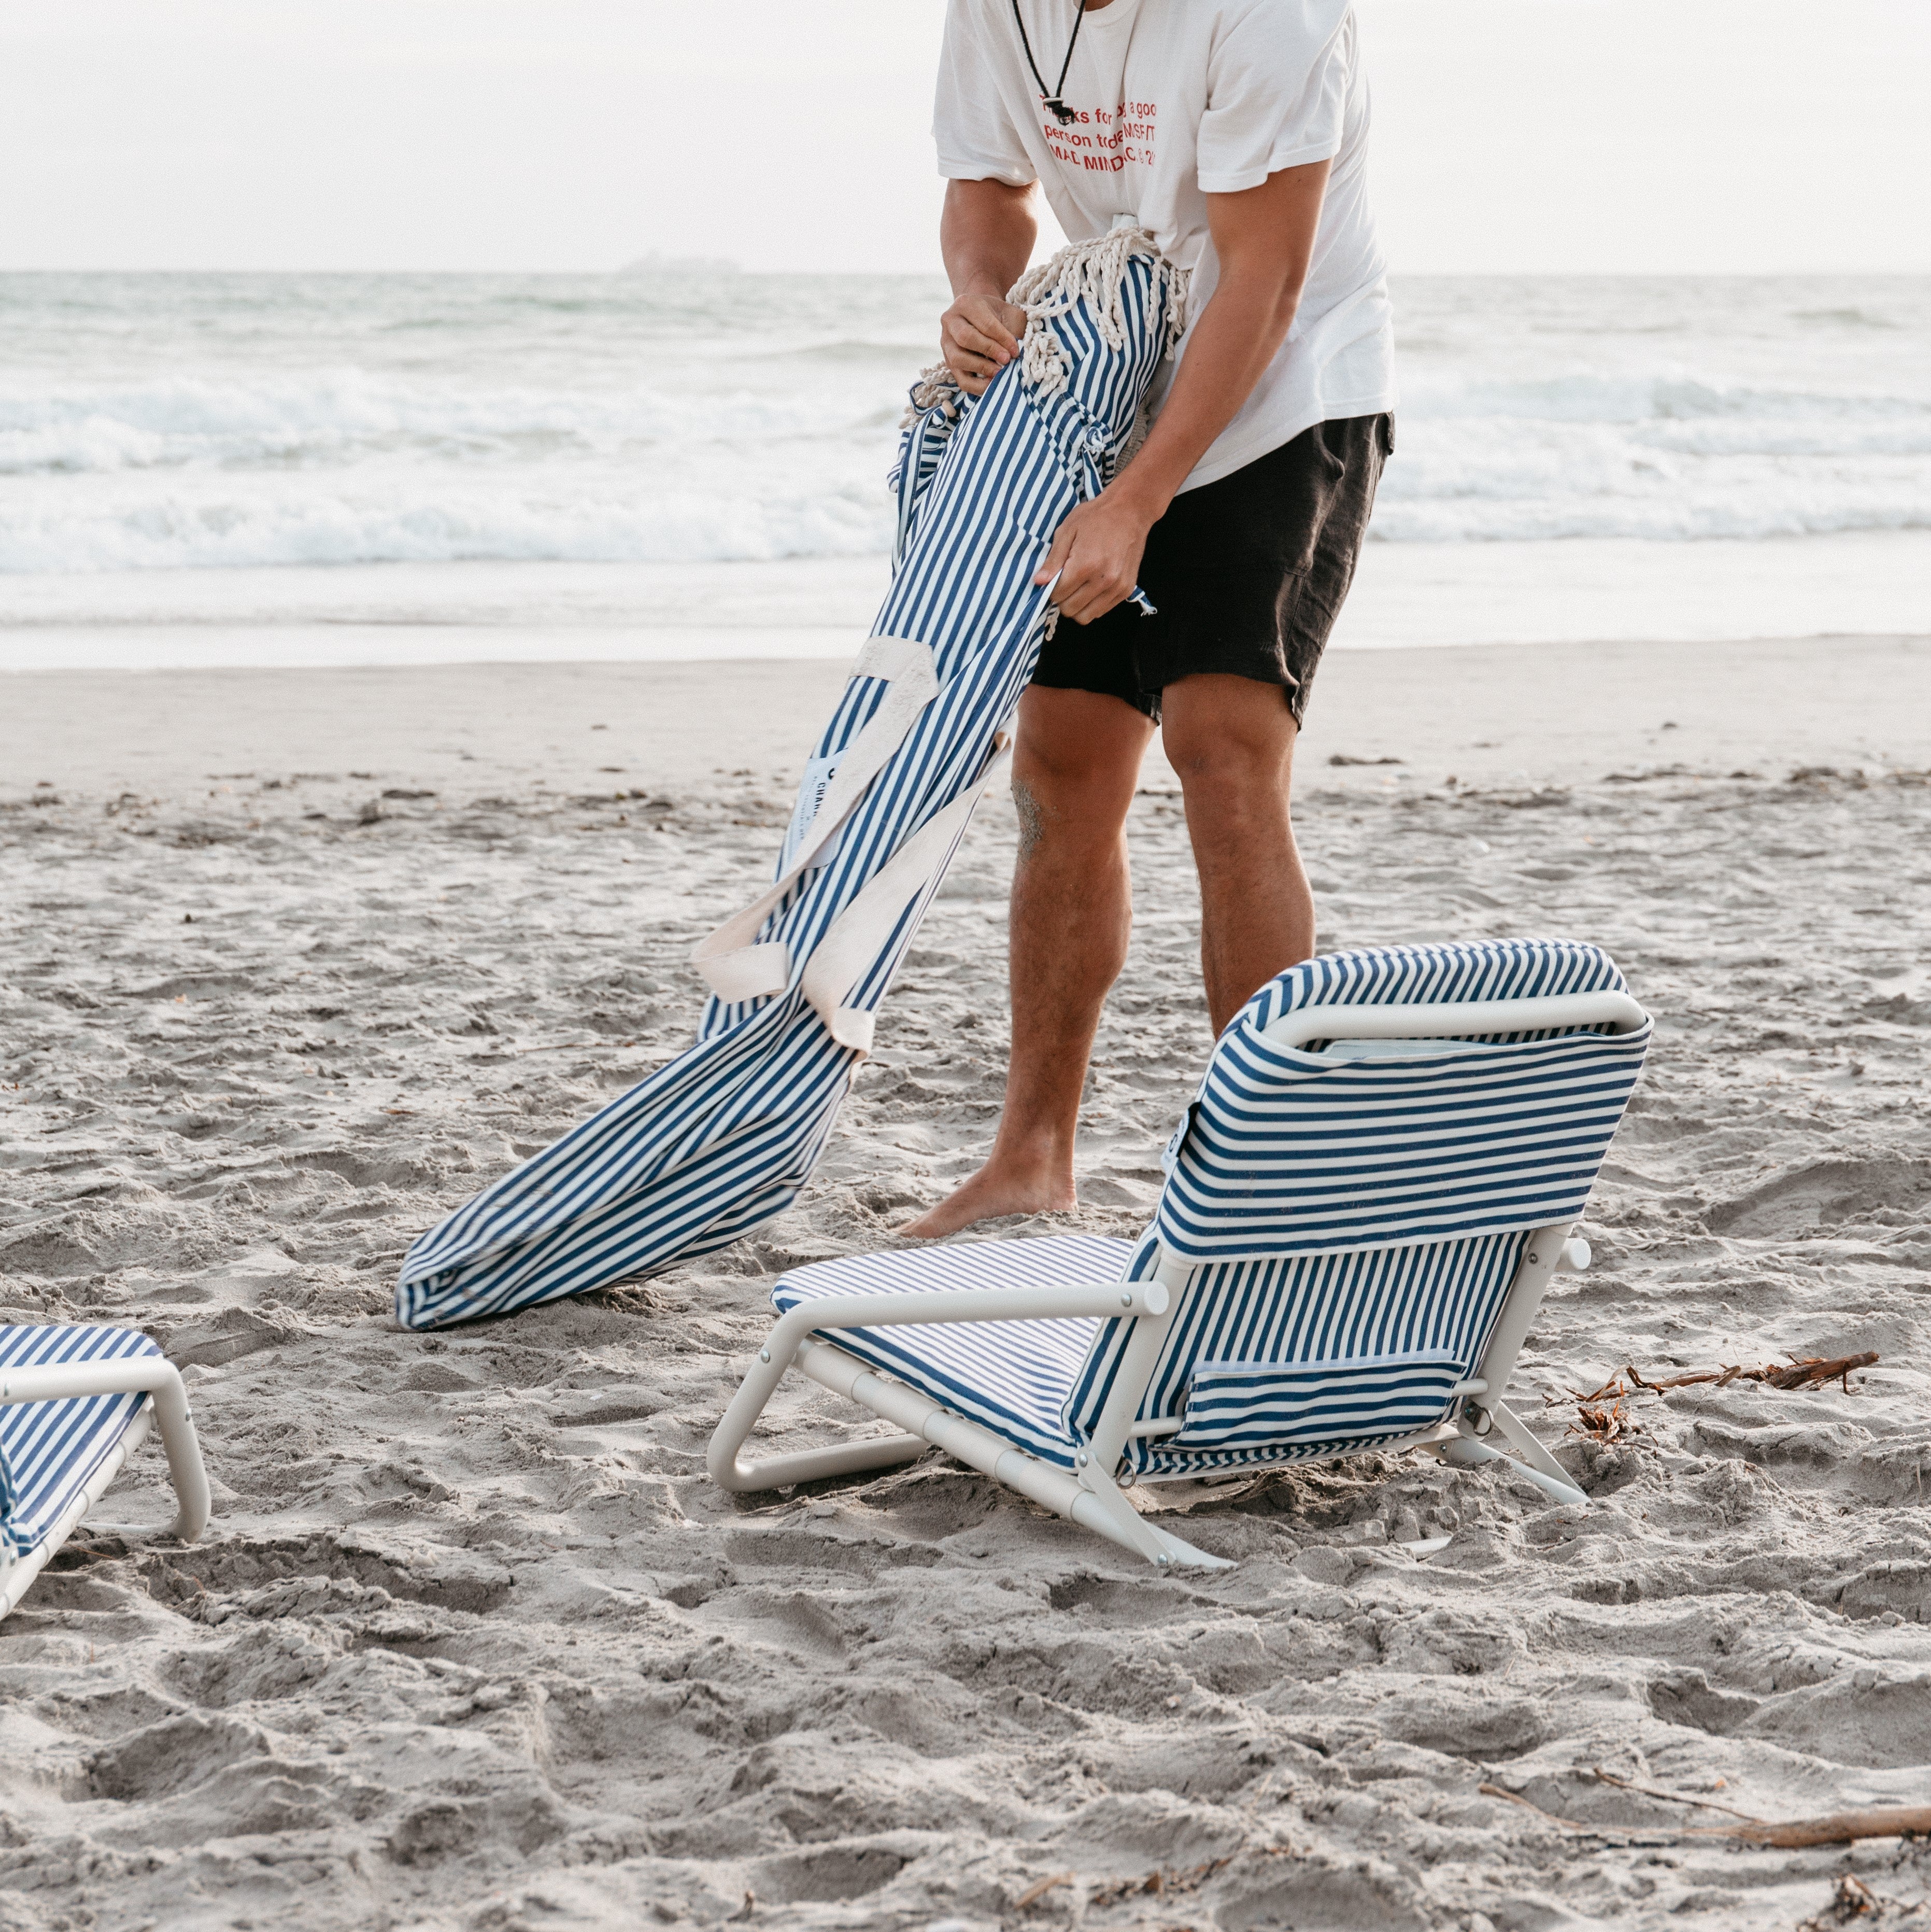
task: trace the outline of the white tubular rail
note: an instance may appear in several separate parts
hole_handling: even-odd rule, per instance
[[[174,1365],[158,1355],[144,1355],[0,1370],[0,1405],[142,1392],[151,1396],[178,1508],[169,1532],[185,1541],[196,1540],[205,1530],[211,1509],[209,1486],[180,1373]]]
[[[1558,1473],[1552,1477],[1544,1467],[1526,1460],[1518,1461],[1478,1439],[1463,1435],[1443,1443],[1437,1451],[1443,1460],[1455,1465],[1472,1466],[1489,1462],[1504,1462],[1558,1503],[1587,1508],[1587,1496],[1573,1484],[1537,1444],[1538,1455],[1557,1468]],[[1516,1420],[1512,1414],[1498,1407],[1498,1417],[1506,1430]],[[1520,1440],[1511,1432],[1510,1440],[1521,1448]]]
[[[814,1343],[806,1347],[797,1365],[816,1382],[915,1434],[888,1439],[912,1444],[911,1454],[934,1446],[1057,1514],[1111,1539],[1160,1567],[1228,1568],[1228,1560],[1209,1555],[1141,1516],[1106,1480],[1091,1488],[1074,1475],[1046,1463],[909,1387],[879,1374],[835,1346]]]
[[[1375,1006],[1326,1005],[1303,1009],[1285,1016],[1266,1028],[1264,1036],[1277,1045],[1297,1049],[1313,1039],[1432,1039],[1551,1030],[1608,1024],[1618,1034],[1633,1031],[1648,1022],[1645,1010],[1627,993],[1604,991],[1512,1000]]]
[[[1160,1566],[1226,1567],[1225,1559],[1211,1556],[1141,1517],[1083,1454],[1084,1478],[1052,1466],[895,1378],[880,1374],[813,1331],[960,1322],[1164,1316],[1173,1304],[1169,1286],[1157,1277],[1145,1280],[888,1295],[848,1294],[802,1303],[780,1318],[710,1439],[706,1466],[719,1486],[736,1493],[775,1488],[902,1462],[934,1445],[1054,1510],[1123,1545]],[[792,1366],[907,1432],[744,1463],[740,1449],[787,1368]]]
[[[1564,1224],[1555,1224],[1532,1232],[1526,1239],[1518,1269],[1466,1394],[1481,1396],[1463,1410],[1458,1436],[1438,1450],[1447,1461],[1468,1465],[1504,1459],[1558,1502],[1587,1508],[1588,1500],[1570,1475],[1500,1397],[1508,1387],[1519,1352],[1535,1321],[1551,1280],[1558,1269],[1582,1272],[1591,1260],[1588,1244]],[[1497,1432],[1517,1451],[1516,1457],[1505,1457],[1487,1438]]]
[[[1526,1240],[1516,1271],[1474,1372],[1474,1378],[1485,1382],[1481,1408],[1489,1414],[1498,1409],[1512,1379],[1519,1354],[1537,1318],[1550,1282],[1563,1262],[1570,1235],[1567,1225],[1556,1224],[1534,1231]],[[1481,1423],[1477,1432],[1488,1434],[1488,1424]]]
[[[1162,1314],[1170,1302],[1165,1285],[1155,1280],[895,1294],[847,1294],[802,1302],[779,1318],[711,1438],[706,1464],[712,1479],[727,1491],[745,1492],[887,1465],[922,1452],[925,1441],[898,1438],[857,1443],[775,1459],[748,1466],[739,1463],[737,1454],[781,1378],[811,1331],[949,1322]]]

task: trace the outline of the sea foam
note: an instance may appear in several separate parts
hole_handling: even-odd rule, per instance
[[[14,574],[399,562],[694,562],[874,554],[891,541],[883,482],[904,385],[925,360],[943,291],[919,278],[0,277],[0,571]],[[1931,528],[1931,282],[1530,281],[1396,283],[1403,402],[1371,535],[1382,542],[1747,538]]]

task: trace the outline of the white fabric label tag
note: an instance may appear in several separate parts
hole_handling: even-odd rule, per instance
[[[844,752],[808,760],[793,818],[787,830],[778,870],[781,877],[791,868],[794,855],[811,829]],[[842,826],[820,846],[812,860],[813,868],[824,866],[835,857],[844,834]]]

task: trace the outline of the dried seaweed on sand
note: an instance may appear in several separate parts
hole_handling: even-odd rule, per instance
[[[1741,1380],[1781,1390],[1795,1390],[1821,1386],[1832,1381],[1840,1381],[1846,1394],[1850,1393],[1849,1375],[1852,1370],[1874,1366],[1881,1359],[1876,1351],[1867,1351],[1837,1358],[1793,1358],[1789,1364],[1750,1368],[1734,1365],[1674,1376],[1645,1378],[1631,1365],[1624,1371],[1634,1386],[1653,1391],[1706,1384],[1720,1388]]]

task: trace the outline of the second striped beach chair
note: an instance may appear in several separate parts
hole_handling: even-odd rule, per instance
[[[211,1493],[181,1376],[151,1338],[136,1330],[93,1324],[0,1325],[0,1618],[11,1612],[35,1577],[87,1516],[157,1421],[178,1508],[169,1533],[191,1542],[207,1527]]]
[[[771,1292],[779,1318],[711,1440],[710,1473],[727,1490],[767,1490],[903,1462],[935,1445],[1160,1565],[1222,1565],[1136,1510],[1126,1491],[1134,1482],[1193,1478],[1381,1449],[1421,1448],[1461,1463],[1512,1454],[1519,1469],[1558,1501],[1584,1502],[1567,1473],[1501,1399],[1554,1272],[1587,1265],[1588,1247],[1573,1232],[1642,1067],[1651,1025],[1611,960],[1593,945],[1525,940],[1359,951],[1309,960],[1264,986],[1225,1031],[1165,1159],[1168,1178],[1152,1224],[1138,1243],[1087,1236],[969,1243],[818,1262],[781,1276]],[[782,1376],[793,1366],[904,1432],[745,1463],[739,1453]]]

